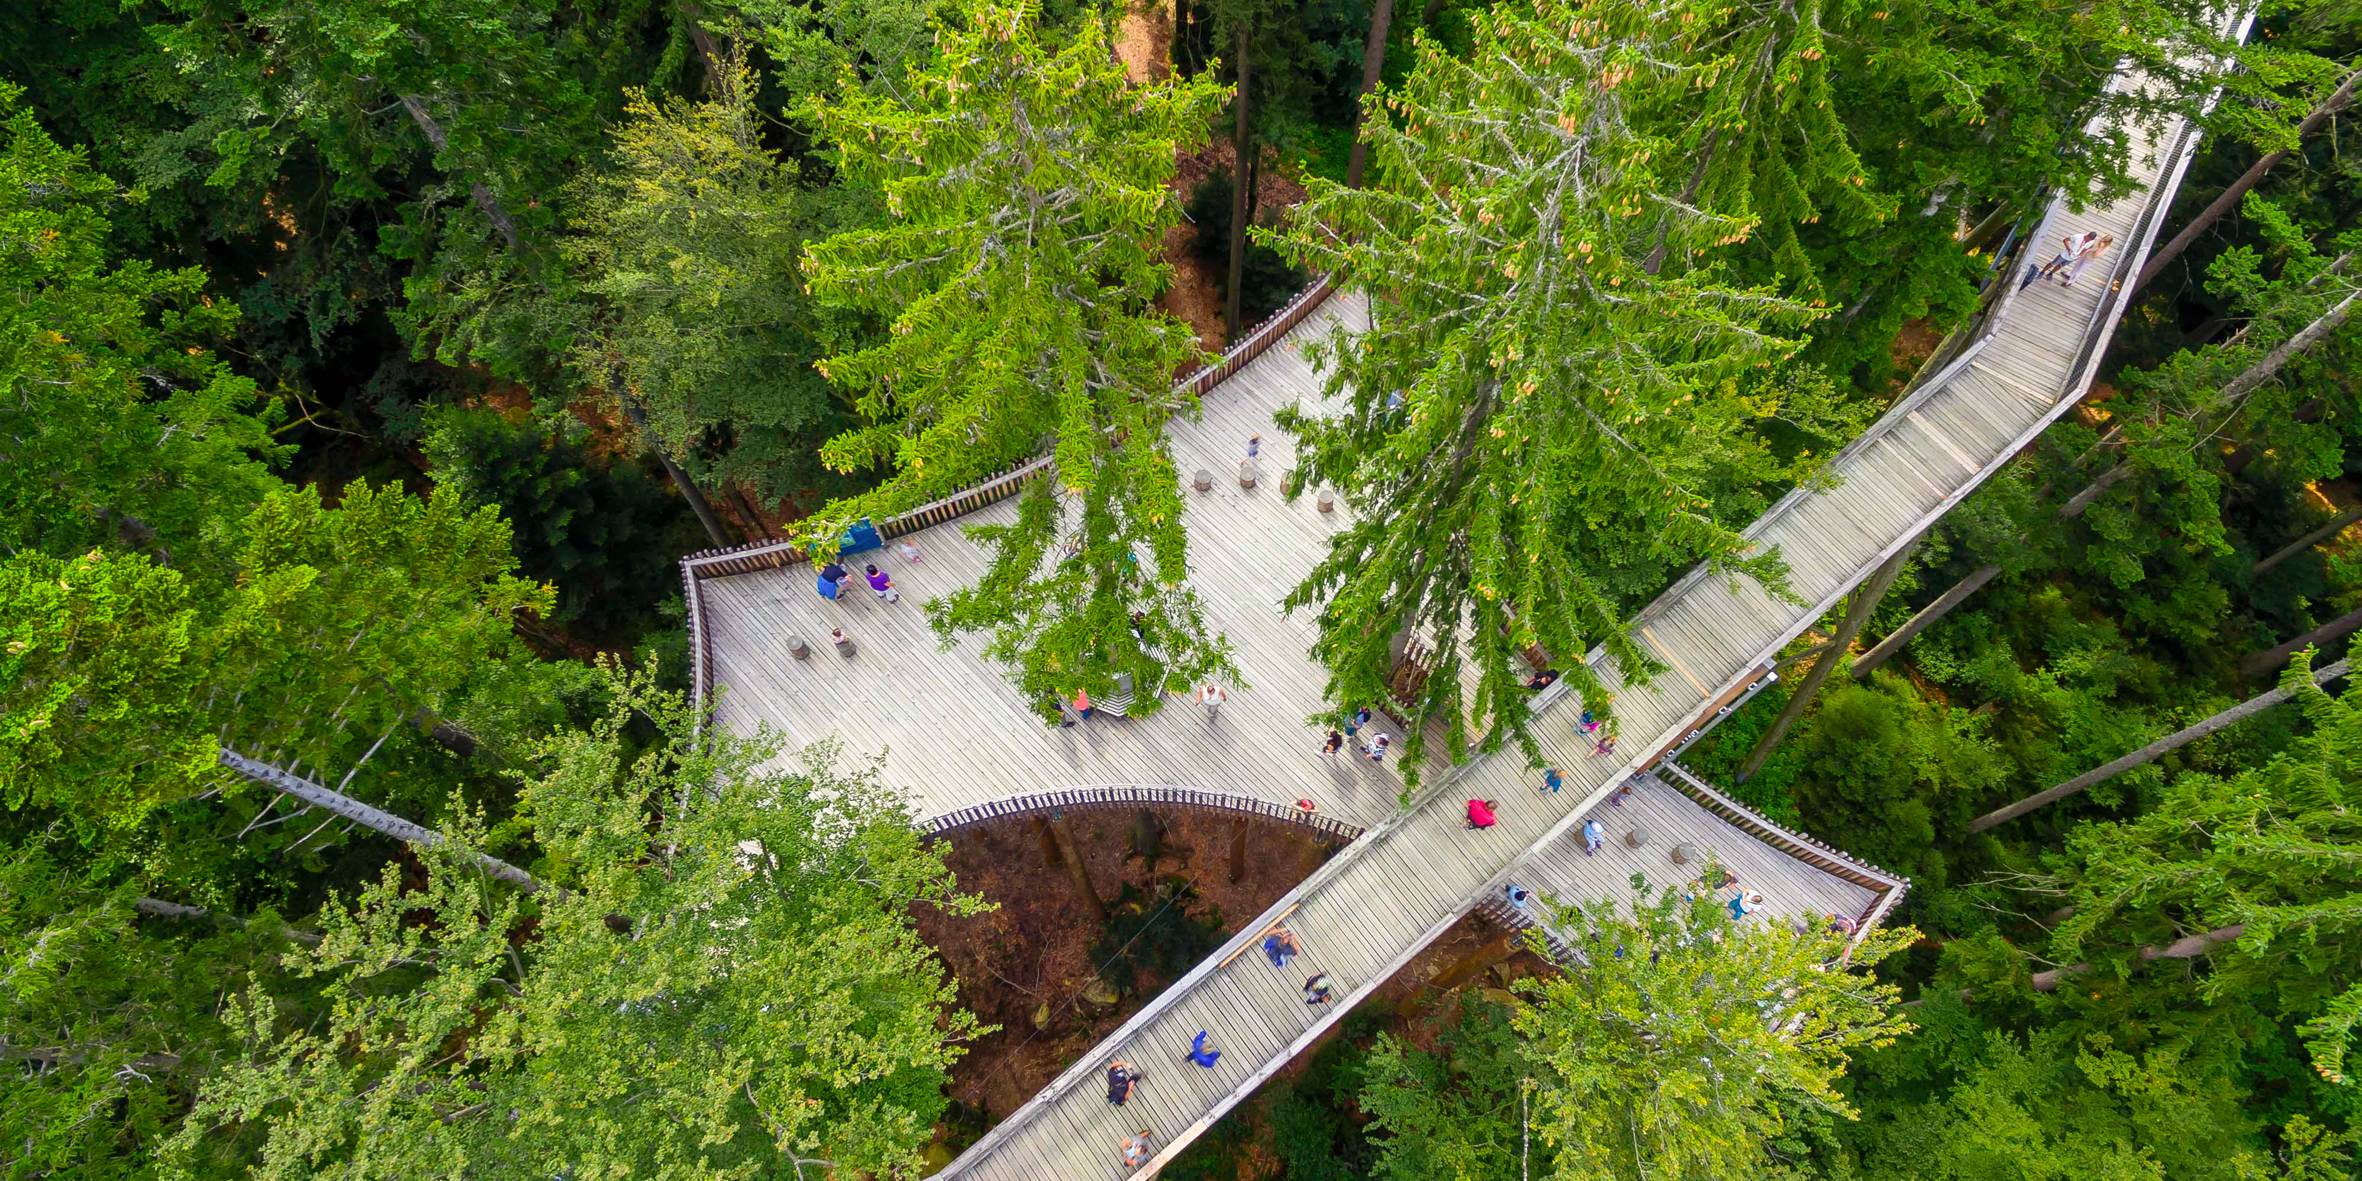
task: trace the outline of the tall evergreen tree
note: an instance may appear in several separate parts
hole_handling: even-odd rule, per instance
[[[1651,664],[1624,629],[1628,612],[1681,568],[1699,562],[1779,588],[1785,577],[1779,554],[1749,552],[1735,527],[1764,502],[1760,489],[1803,472],[1767,447],[1758,428],[1775,416],[1815,429],[1831,402],[1824,382],[1766,383],[1759,368],[1791,353],[1814,308],[1771,291],[1733,282],[1715,258],[1754,229],[1750,217],[1698,208],[1677,198],[1694,164],[1641,115],[1711,77],[1688,32],[1596,19],[1588,4],[1557,0],[1533,11],[1504,5],[1486,14],[1475,53],[1460,60],[1423,37],[1408,81],[1383,99],[1393,117],[1368,123],[1374,174],[1363,190],[1316,181],[1296,223],[1275,240],[1298,262],[1370,290],[1382,330],[1330,341],[1324,350],[1337,409],[1299,411],[1282,420],[1301,437],[1305,461],[1290,487],[1335,486],[1358,513],[1288,605],[1320,607],[1318,654],[1330,672],[1330,698],[1347,706],[1384,697],[1407,639],[1430,646],[1432,669],[1411,708],[1412,767],[1428,721],[1441,718],[1455,758],[1478,726],[1488,749],[1513,733],[1530,745],[1518,659],[1537,646],[1561,665],[1598,710],[1609,704],[1581,659],[1601,643],[1635,676]],[[1686,263],[1656,272],[1648,264],[1660,247]]]
[[[809,111],[848,177],[881,190],[890,220],[813,245],[808,260],[813,289],[824,299],[890,317],[886,342],[823,360],[821,371],[853,395],[866,424],[830,440],[822,458],[841,472],[886,464],[892,471],[875,490],[835,502],[813,519],[806,536],[825,555],[848,522],[905,511],[1048,451],[1053,472],[1024,489],[1013,523],[972,529],[994,552],[979,584],[929,605],[939,632],[989,631],[989,648],[1041,708],[1079,688],[1103,695],[1131,675],[1145,705],[1229,666],[1226,643],[1209,632],[1189,577],[1179,480],[1160,430],[1170,416],[1195,412],[1194,401],[1170,394],[1175,373],[1200,358],[1187,325],[1151,305],[1167,281],[1160,237],[1176,214],[1169,186],[1177,150],[1201,143],[1222,91],[1209,81],[1177,78],[1134,88],[1111,54],[1101,17],[1090,13],[1063,39],[1043,28],[1032,2],[980,5],[944,18],[934,61],[889,96],[850,88]]]
[[[2208,998],[2251,993],[2274,997],[2284,1012],[2298,1018],[2316,1069],[2331,1083],[2348,1083],[2347,1061],[2362,1020],[2362,876],[2352,852],[2362,835],[2362,689],[2333,696],[2312,682],[2310,655],[2299,655],[2280,682],[2299,704],[2314,730],[2267,763],[2226,778],[2189,771],[2175,779],[2155,807],[2130,821],[2084,825],[2071,835],[2058,883],[2075,909],[2053,934],[2053,957],[2063,961],[2114,950],[2114,964],[2129,968],[2141,949],[2196,935],[2219,936],[2198,986]]]
[[[951,1005],[953,987],[911,926],[912,906],[973,909],[892,795],[872,780],[814,767],[765,772],[775,747],[697,732],[693,708],[615,673],[610,710],[587,730],[564,732],[542,745],[522,789],[522,807],[565,889],[529,897],[481,875],[459,850],[420,849],[426,881],[410,889],[399,866],[324,912],[320,945],[291,955],[290,972],[319,982],[330,1007],[323,1023],[294,1022],[263,992],[233,998],[224,1019],[244,1040],[242,1056],[215,1073],[166,1156],[166,1175],[190,1176],[222,1137],[247,1135],[259,1143],[250,1177],[339,1179],[541,1175],[709,1178],[907,1174],[943,1105],[943,1072],[980,1028]],[[642,749],[628,733],[652,725],[657,741]]]
[[[1791,1119],[1815,1111],[1850,1119],[1854,1111],[1837,1086],[1852,1052],[1889,1044],[1912,1028],[1895,1009],[1900,991],[1866,971],[1918,937],[1908,928],[1881,928],[1847,952],[1848,937],[1821,923],[1802,934],[1759,917],[1739,922],[1705,884],[1720,873],[1711,868],[1698,884],[1640,891],[1628,913],[1606,899],[1555,909],[1554,920],[1587,961],[1582,969],[1529,983],[1533,1003],[1512,1016],[1536,1078],[1533,1123],[1536,1136],[1553,1146],[1553,1177],[1678,1177],[1690,1181],[1736,1181],[1763,1176],[1770,1142]]]

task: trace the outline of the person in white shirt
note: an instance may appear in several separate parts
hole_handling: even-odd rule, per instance
[[[1198,690],[1196,700],[1205,710],[1209,724],[1216,719],[1220,707],[1227,699],[1227,692],[1221,686],[1208,682]]]

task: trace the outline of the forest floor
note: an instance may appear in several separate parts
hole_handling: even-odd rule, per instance
[[[951,1072],[950,1095],[971,1117],[996,1123],[1125,1021],[1178,976],[1312,872],[1335,849],[1288,825],[1251,819],[1241,881],[1229,881],[1228,862],[1236,819],[1230,816],[1163,808],[1144,810],[1163,828],[1154,863],[1137,851],[1143,844],[1140,813],[1113,810],[1069,813],[1064,821],[1110,917],[1103,928],[1082,905],[1069,872],[1055,860],[1044,829],[1029,817],[966,828],[946,838],[946,856],[962,889],[988,898],[998,909],[962,920],[930,909],[913,912],[922,938],[935,947],[958,981],[958,1004],[1001,1029],[978,1040]],[[1481,919],[1464,918],[1364,1003],[1389,1008],[1498,932]],[[1141,913],[1157,912],[1131,941],[1137,963],[1102,974],[1101,954],[1112,930],[1142,928]],[[1510,959],[1512,977],[1540,970],[1540,962],[1522,953]],[[969,1141],[983,1129],[972,1121],[955,1140]],[[1297,1071],[1319,1042],[1281,1075]]]
[[[1185,220],[1165,231],[1164,255],[1174,272],[1173,282],[1159,302],[1163,308],[1194,326],[1205,350],[1220,353],[1226,346],[1221,289],[1224,278],[1195,254],[1198,227]],[[1224,137],[1195,152],[1181,154],[1172,186],[1179,200],[1186,205],[1190,194],[1211,174],[1228,171],[1235,175],[1236,146]],[[1256,197],[1258,222],[1269,220],[1269,211],[1295,206],[1306,198],[1305,186],[1287,173],[1274,150],[1267,149],[1257,170]]]

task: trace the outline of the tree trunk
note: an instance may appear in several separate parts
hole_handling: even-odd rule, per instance
[[[1677,199],[1677,204],[1686,205],[1693,200],[1706,175],[1719,146],[1719,130],[1710,132],[1701,146],[1698,160]],[[1658,274],[1668,255],[1670,222],[1670,212],[1657,229],[1655,245],[1644,261],[1644,272],[1650,275]]]
[[[427,847],[441,847],[449,840],[442,834],[265,763],[250,759],[224,746],[218,753],[219,764],[240,776],[399,841]],[[470,850],[466,856],[490,875],[535,893],[545,888],[543,883],[526,871],[484,853]]]
[[[2154,251],[2131,286],[2135,293],[2146,286],[2174,259],[2235,205],[2275,166],[2291,153],[2285,149],[2266,153],[2167,243]],[[2332,95],[2309,113],[2295,131],[2300,141],[2353,101],[2357,77],[2362,77],[2362,70],[2348,75]]]
[[[1042,820],[1055,844],[1060,860],[1064,863],[1088,910],[1096,922],[1103,926],[1108,921],[1104,903],[1096,892],[1081,856],[1062,817],[1053,815]]]
[[[1381,77],[1394,0],[1374,0],[1369,30],[1366,38],[1362,77],[1345,180],[1346,187],[1359,189],[1367,158],[1367,146],[1361,135],[1362,124],[1367,117],[1367,101]]]
[[[778,536],[763,517],[758,507],[738,483],[730,482],[726,487],[734,506],[744,519],[747,531],[763,539],[774,539]]]
[[[470,177],[469,182],[472,201],[493,225],[511,249],[520,247],[520,237],[514,222],[501,206],[497,198],[485,184]],[[419,96],[403,95],[400,100],[407,112],[429,141],[438,157],[448,153],[447,136]]]
[[[1863,680],[1929,625],[1941,619],[2002,571],[1999,565],[1986,565],[1975,570],[1948,589],[1929,605],[1913,615],[1901,626],[1854,661],[1852,672],[1856,680]]]
[[[2334,641],[2362,628],[2362,608],[2308,631],[2278,646],[2252,654],[2241,660],[2240,675],[2250,680],[2276,670],[2300,649]]]
[[[1742,784],[1763,766],[1785,735],[1801,717],[1811,701],[1918,546],[1920,538],[1915,536],[1872,572],[1849,598],[1844,617],[1826,646],[1827,652],[1806,674],[1775,721],[1750,752],[1734,778]]]
[[[1251,216],[1249,201],[1252,183],[1249,164],[1251,156],[1250,115],[1250,65],[1247,29],[1242,21],[1234,30],[1234,47],[1237,84],[1234,100],[1234,188],[1224,311],[1227,339],[1235,342],[1241,332],[1243,272],[1248,222]]]
[[[2310,549],[2342,531],[2357,521],[2362,521],[2362,504],[2342,512],[2330,521],[2304,535],[2256,563],[2251,569],[2250,576],[2258,576],[2276,567],[2291,558]]]
[[[2189,959],[2205,953],[2215,946],[2236,939],[2245,932],[2244,924],[2234,924],[2205,932],[2186,936],[2169,944],[2141,948],[2138,955],[2143,962],[2152,962],[2158,959]],[[2033,973],[2029,980],[2030,986],[2037,991],[2054,992],[2064,978],[2092,971],[2090,963],[2079,963],[2065,967]]]
[[[1976,818],[1966,827],[1969,833],[1978,833],[2088,789],[2093,785],[2149,762],[2287,700],[2291,694],[2284,688],[2276,687],[2128,754],[2051,788]],[[2316,671],[2313,678],[2316,685],[2345,674],[2349,664],[2344,659]]]
[[[137,913],[153,917],[193,921],[207,920],[217,916],[207,908],[177,903],[151,897],[142,897],[135,900],[134,908]],[[292,940],[308,946],[317,946],[323,938],[319,933],[283,926],[284,933]],[[247,920],[225,914],[224,920],[241,927],[247,926]]]
[[[2011,223],[2009,216],[2015,208],[2010,202],[2002,202],[1981,221],[1966,231],[1960,238],[1962,248],[1967,251],[1981,250],[1989,246],[2000,237]]]
[[[628,419],[640,432],[643,444],[658,461],[686,501],[717,548],[728,548],[739,543],[727,531],[710,502],[695,482],[672,458],[663,444],[649,427],[646,415],[637,397],[618,381],[615,393]]]
[[[2272,350],[2223,389],[2224,401],[2236,401],[2272,377],[2292,358],[2304,352],[2341,326],[2351,316],[2358,299],[2362,299],[2362,287],[2357,287],[2343,299],[2324,312],[2311,323]]]
[[[678,0],[678,9],[687,26],[690,39],[706,74],[706,89],[709,94],[719,92],[726,72],[723,54],[718,44],[703,22],[701,6],[693,0]]]
[[[1230,884],[1237,884],[1244,879],[1249,844],[1250,820],[1242,816],[1234,819],[1228,856],[1227,879]]]

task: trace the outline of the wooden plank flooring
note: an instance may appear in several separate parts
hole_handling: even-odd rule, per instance
[[[2074,291],[2043,285],[2002,296],[1980,345],[1842,452],[1835,463],[1839,484],[1787,497],[1748,532],[1788,556],[1801,609],[1703,572],[1682,580],[1640,618],[1676,669],[1616,701],[1625,736],[1617,756],[1594,757],[1570,725],[1575,706],[1554,689],[1540,717],[1547,757],[1568,775],[1563,793],[1540,793],[1537,776],[1512,758],[1487,758],[1458,769],[1325,865],[1265,917],[1289,908],[1307,954],[1283,974],[1250,953],[1223,967],[1224,957],[1250,948],[1265,920],[1250,925],[963,1155],[944,1175],[965,1178],[1096,1178],[1126,1176],[1115,1151],[1123,1135],[1147,1126],[1163,1146],[1150,1171],[1171,1157],[1458,916],[1511,881],[1571,897],[1616,897],[1631,872],[1684,874],[1665,859],[1672,842],[1688,839],[1729,862],[1744,882],[1767,894],[1769,922],[1804,913],[1853,912],[1870,892],[1786,856],[1668,786],[1646,779],[1621,808],[1604,804],[1609,789],[1633,775],[1633,760],[1680,738],[1716,693],[1739,684],[1883,560],[1974,487],[2080,396],[2091,370],[2074,364],[2085,342],[2096,357],[2115,326],[2107,276],[2135,271],[2186,164],[2188,143],[2179,124],[2131,130],[2148,190],[2081,215],[2057,206],[2036,233],[2037,244],[2087,225],[2117,236],[2120,259],[2111,272],[2092,271]],[[1113,1054],[1144,1063],[1151,1072],[1129,1108],[1106,1106],[1099,1075]],[[1211,1071],[1173,1064],[1199,1028],[1232,1051]],[[1328,972],[1339,984],[1340,1003],[1321,1010],[1302,1006],[1295,990],[1310,972]],[[1502,824],[1479,834],[1461,826],[1462,801],[1473,795],[1495,800]],[[1601,815],[1611,842],[1598,856],[1584,856],[1570,837],[1585,815]],[[1650,830],[1650,842],[1631,850],[1615,839],[1636,824]],[[1261,380],[1251,367],[1233,383]]]
[[[1562,793],[1540,792],[1540,775],[1508,756],[1439,771],[1408,809],[1399,808],[1396,766],[1318,754],[1321,671],[1306,657],[1313,625],[1274,606],[1314,563],[1337,520],[1277,495],[1290,444],[1270,419],[1277,407],[1317,398],[1320,382],[1298,351],[1310,333],[1367,326],[1363,302],[1341,294],[1279,346],[1206,395],[1203,419],[1171,429],[1180,470],[1210,469],[1216,490],[1188,496],[1194,582],[1235,647],[1245,680],[1214,720],[1180,702],[1156,717],[1044,728],[970,642],[939,650],[917,603],[975,578],[984,556],[950,525],[916,535],[921,562],[887,561],[907,601],[819,601],[804,567],[705,580],[701,585],[722,725],[776,728],[794,749],[832,739],[908,795],[923,820],[1018,796],[1123,790],[1124,785],[1186,785],[1281,804],[1309,796],[1324,813],[1371,829],[999,1125],[944,1173],[963,1178],[1120,1178],[1119,1140],[1147,1126],[1167,1161],[1450,924],[1510,881],[1572,898],[1622,897],[1631,873],[1687,878],[1666,854],[1685,839],[1721,858],[1768,899],[1763,921],[1860,909],[1871,892],[1728,821],[1677,788],[1645,778],[1620,808],[1605,800],[1652,753],[1679,741],[1712,703],[1755,677],[1766,660],[2073,403],[2090,377],[2078,353],[2099,354],[2115,324],[2108,279],[2138,268],[2188,157],[2180,123],[2129,129],[2147,191],[2081,214],[2055,206],[2034,236],[2038,255],[2067,230],[2091,227],[2118,237],[2117,266],[2087,273],[2075,290],[2046,285],[2003,295],[1970,353],[1914,392],[1833,461],[1836,484],[1787,496],[1747,532],[1787,556],[1800,608],[1703,570],[1682,579],[1637,620],[1673,670],[1616,698],[1623,738],[1614,756],[1593,756],[1562,684],[1543,694],[1537,726],[1547,759],[1566,773]],[[1265,923],[1289,909],[1306,953],[1283,973],[1250,950]],[[1108,1107],[1099,1077],[1115,1054],[1140,1062],[1150,1073],[1127,1108]],[[1234,481],[1248,435],[1263,434],[1262,483],[1248,491]],[[1179,1062],[1200,1028],[1226,1053],[1210,1071]],[[1479,833],[1461,823],[1468,797],[1494,799],[1501,824]],[[1306,1007],[1297,990],[1316,971],[1337,981],[1337,1004]],[[1609,848],[1584,857],[1573,834],[1593,814],[1609,828]],[[844,660],[825,643],[829,627],[844,626],[861,650]],[[806,663],[785,655],[790,635],[813,645]],[[1650,834],[1637,850],[1615,839],[1636,825]],[[1006,504],[974,514],[977,521],[1005,520]]]

